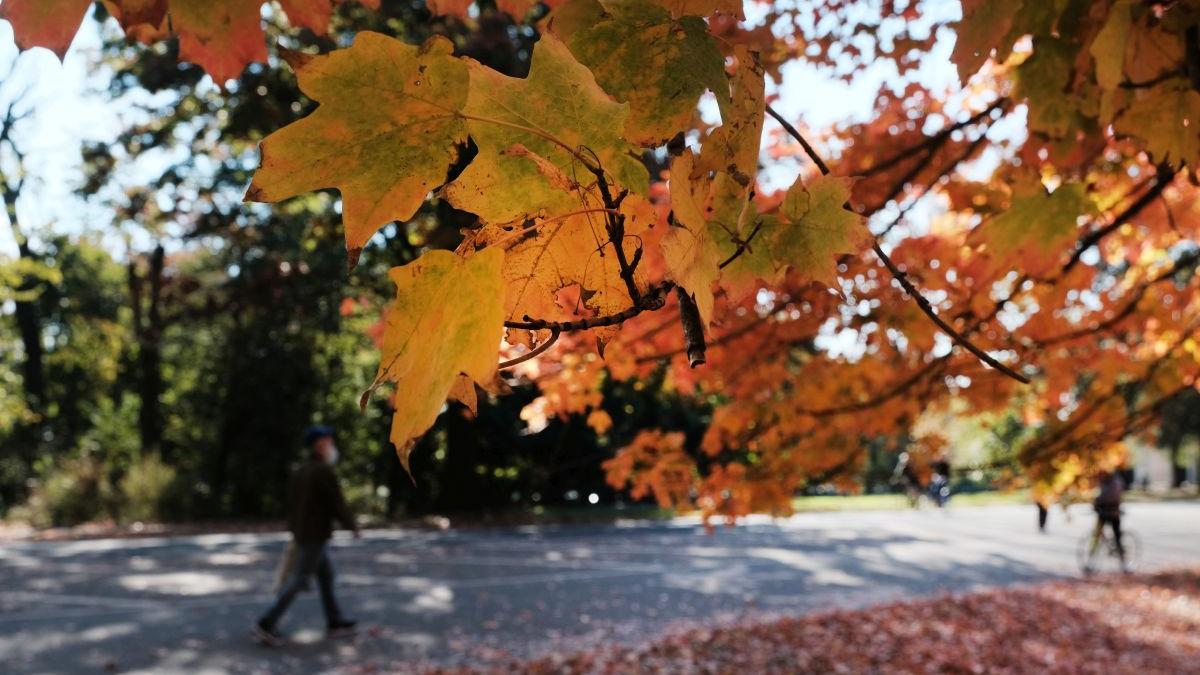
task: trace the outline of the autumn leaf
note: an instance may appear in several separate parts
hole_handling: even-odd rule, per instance
[[[831,176],[819,176],[806,183],[798,179],[789,190],[778,212],[779,220],[773,231],[767,233],[771,255],[777,267],[782,268],[786,266],[806,278],[821,282],[828,286],[836,286],[836,256],[843,254],[856,254],[867,248],[871,239],[864,217],[845,208],[854,181],[850,178]]]
[[[512,78],[476,62],[470,62],[470,91],[465,107],[471,136],[482,152],[499,153],[517,144],[549,160],[566,175],[577,179],[589,171],[580,156],[589,161],[596,160],[618,185],[643,194],[647,190],[648,173],[640,161],[638,149],[623,140],[622,134],[628,114],[628,105],[614,102],[597,84],[592,73],[575,59],[565,45],[551,34],[544,35],[534,48],[528,78]]]
[[[703,322],[706,326],[712,321],[714,298],[712,287],[720,273],[721,252],[709,231],[710,226],[705,217],[707,192],[701,184],[698,191],[691,178],[694,156],[690,149],[672,162],[670,187],[671,201],[676,223],[664,236],[661,243],[662,251],[669,277],[689,292],[695,301]]]
[[[610,196],[622,188],[645,192],[648,173],[635,155],[636,149],[620,138],[629,107],[615,102],[597,86],[592,75],[554,35],[545,35],[535,48],[528,78],[512,78],[471,62],[471,90],[464,110],[471,136],[479,147],[479,155],[457,180],[445,188],[444,195],[457,207],[478,214],[486,225],[472,234],[465,246],[504,245],[508,251],[503,274],[511,286],[506,305],[509,317],[521,321],[527,315],[539,318],[561,319],[613,313],[630,307],[631,301],[607,231],[605,205],[598,180],[590,168],[602,168]],[[635,256],[638,232],[649,223],[637,215],[643,200],[632,193],[622,202],[627,238],[622,244],[629,259]],[[576,302],[564,307],[561,291],[577,286]],[[556,111],[556,106],[566,105],[569,112]]]
[[[281,4],[291,24],[295,26],[308,28],[319,35],[324,35],[328,32],[330,19],[336,4],[348,2],[353,0],[281,0]],[[380,0],[356,0],[361,4],[371,9],[378,10]],[[124,0],[127,4],[130,0]]]
[[[386,315],[381,350],[381,362],[376,381],[394,381],[396,392],[391,438],[407,470],[409,453],[417,438],[433,425],[447,397],[454,394],[458,400],[473,400],[473,388],[468,395],[463,377],[478,383],[489,383],[496,370],[498,349],[503,331],[503,309],[504,287],[501,274],[504,253],[498,248],[483,251],[466,259],[447,251],[433,250],[412,263],[392,270],[390,276],[396,287],[396,297]]]
[[[729,109],[729,114],[723,117],[722,124],[703,140],[699,159],[696,163],[693,174],[722,172],[730,175],[739,187],[737,195],[729,195],[740,201],[740,194],[751,189],[757,175],[760,146],[765,122],[765,74],[753,54],[743,49],[738,49],[738,67],[731,82],[733,102]]]
[[[951,60],[956,64],[961,81],[965,83],[979,70],[1013,27],[1014,19],[1021,8],[1023,0],[962,0],[962,19],[956,25],[957,36]]]
[[[610,415],[602,409],[595,409],[590,412],[586,419],[586,423],[594,430],[596,434],[602,436],[608,433],[613,425],[613,421]]]
[[[1014,196],[1008,209],[982,224],[979,236],[986,244],[992,256],[992,269],[1001,269],[1019,261],[1022,270],[1032,274],[1039,274],[1056,263],[1065,245],[1074,240],[1078,229],[1078,219],[1094,210],[1083,185],[1076,183],[1060,185],[1053,193],[1048,194],[1038,186]]]
[[[338,188],[342,194],[346,241],[352,257],[384,223],[411,218],[432,189],[444,181],[448,168],[457,156],[456,146],[466,140],[466,126],[458,113],[467,101],[467,66],[451,56],[452,43],[436,36],[419,49],[378,33],[362,32],[351,47],[322,57],[292,56],[302,91],[322,104],[313,114],[271,135],[262,143],[262,163],[245,197],[253,201],[276,201],[321,188]]]
[[[468,12],[474,0],[427,0],[426,5],[431,14],[442,16],[453,16],[461,19],[465,19],[469,16]]]
[[[666,10],[651,0],[629,0],[604,4],[596,0],[574,0],[555,12],[550,21],[551,30],[565,41],[574,56],[591,70],[602,89],[617,100],[631,104],[625,131],[626,139],[637,145],[658,145],[686,129],[695,113],[699,96],[706,90],[712,91],[721,110],[727,111],[730,101],[729,86],[724,67],[724,58],[702,19],[692,16],[676,19]],[[641,73],[642,77],[630,78],[630,72]]]
[[[743,4],[742,0],[654,0],[659,4],[671,12],[672,16],[678,17],[687,15],[696,16],[708,16],[718,12],[741,20],[745,19]]]
[[[170,0],[170,24],[179,37],[179,58],[200,65],[219,84],[238,77],[247,64],[254,62],[263,62],[268,58],[259,13],[261,0]]]
[[[510,222],[488,223],[470,234],[463,246],[467,249],[489,246],[506,247],[503,276],[508,286],[506,301],[506,317],[518,321],[525,320],[525,316],[560,321],[583,317],[613,314],[629,308],[632,303],[606,229],[606,214],[597,212],[601,205],[594,202],[579,202],[582,208],[574,207],[566,213]],[[626,255],[631,259],[635,255],[638,235],[646,225],[645,220],[627,217]],[[509,342],[531,345],[531,341],[526,331],[510,331]],[[621,207],[630,209],[638,198],[630,196]],[[608,328],[600,332],[602,338],[612,337],[616,329]],[[571,180],[559,172],[554,180],[565,183]],[[645,287],[640,269],[636,276],[639,286]],[[549,171],[559,170],[548,163],[543,166]],[[563,294],[574,287],[575,293]]]
[[[11,23],[16,44],[21,51],[36,46],[45,47],[62,59],[70,46],[93,0],[4,0],[0,5],[0,18]]]
[[[251,63],[267,61],[265,34],[261,26],[261,8],[264,0],[104,0],[105,6],[131,39],[152,42],[166,37],[172,32],[179,37],[179,59],[195,63],[209,73],[218,85],[235,78]],[[79,28],[91,0],[6,0],[0,7],[0,17],[12,22],[16,41],[20,50],[42,45],[63,58]],[[281,4],[292,25],[310,29],[321,36],[327,32],[334,5],[348,0],[281,0]],[[372,9],[378,9],[379,0],[357,0]]]
[[[157,28],[162,25],[168,11],[168,0],[105,0],[105,6],[125,29],[142,24],[150,25]]]
[[[1102,88],[1111,90],[1117,88],[1124,77],[1124,63],[1126,52],[1126,45],[1131,27],[1131,16],[1132,0],[1117,0],[1110,9],[1106,22],[1089,47],[1089,51],[1095,60],[1096,78],[1098,83]]]
[[[1113,121],[1116,131],[1143,139],[1147,150],[1154,160],[1178,166],[1183,163],[1193,163],[1200,160],[1200,95],[1183,78],[1176,78],[1147,90],[1141,90],[1134,93],[1132,103]]]

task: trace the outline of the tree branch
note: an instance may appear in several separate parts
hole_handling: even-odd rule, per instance
[[[694,369],[706,362],[706,347],[703,328],[703,323],[696,304],[691,295],[681,287],[675,286],[675,292],[680,308],[680,318],[690,367]]]
[[[1120,214],[1115,217],[1110,223],[1094,230],[1080,239],[1077,244],[1075,250],[1062,269],[1062,273],[1066,274],[1078,263],[1085,252],[1106,236],[1117,229],[1129,219],[1147,207],[1162,193],[1175,177],[1175,172],[1169,165],[1161,164],[1158,169],[1152,186]]]
[[[914,299],[923,313],[955,342],[966,349],[982,361],[1002,373],[1020,382],[1028,384],[1031,380],[996,360],[939,317],[929,302],[882,249],[876,240],[872,246],[876,254],[910,297]],[[796,129],[785,121],[768,106],[767,110],[802,146],[823,174],[828,176],[831,172],[828,166],[815,152],[812,147],[799,133]]]
[[[987,107],[966,120],[951,125],[928,137],[922,142],[906,148],[890,158],[872,166],[863,171],[862,175],[869,176],[886,170],[923,151],[927,151],[931,154],[951,136],[954,132],[981,122],[994,111],[1007,106],[1009,102],[1008,97],[1000,97]]]
[[[525,316],[522,321],[504,321],[504,327],[521,330],[557,330],[561,332],[569,332],[609,326],[622,323],[646,311],[653,311],[663,308],[666,294],[673,287],[672,283],[666,282],[651,289],[642,299],[640,303],[613,314],[596,317],[591,317],[570,321],[552,321]]]

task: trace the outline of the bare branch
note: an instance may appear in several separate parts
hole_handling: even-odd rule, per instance
[[[1169,165],[1163,164],[1158,167],[1153,185],[1128,207],[1108,224],[1094,230],[1079,240],[1074,251],[1062,269],[1062,273],[1066,274],[1078,263],[1085,252],[1106,236],[1117,229],[1131,218],[1147,207],[1162,193],[1175,177],[1176,173]]]
[[[1017,381],[1028,384],[1029,379],[996,360],[939,317],[929,302],[882,249],[876,240],[873,244],[873,249],[876,254],[908,294],[917,302],[918,306],[926,316],[955,342],[969,351],[983,362]],[[802,146],[825,176],[831,173],[828,166],[815,152],[812,147],[799,133],[796,129],[785,121],[768,106],[767,110]]]
[[[651,289],[642,299],[640,303],[614,314],[562,322],[552,321],[525,316],[522,321],[504,321],[505,328],[524,330],[558,330],[562,332],[568,332],[615,325],[628,320],[646,311],[653,311],[663,308],[666,294],[673,286],[669,281]]]

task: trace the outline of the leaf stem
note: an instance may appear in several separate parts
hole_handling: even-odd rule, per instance
[[[522,355],[498,364],[497,370],[504,370],[533,359],[548,351],[557,341],[562,331],[556,328],[553,329],[550,337],[539,345],[534,349]]]

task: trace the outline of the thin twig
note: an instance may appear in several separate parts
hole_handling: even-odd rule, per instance
[[[724,269],[742,255],[749,249],[751,241],[761,229],[764,221],[760,218],[756,222],[754,227],[745,239],[738,241],[736,250],[727,258],[718,265],[719,269]]]
[[[588,167],[596,177],[597,183],[604,205],[610,211],[606,216],[607,230],[610,240],[613,245],[621,277],[625,284],[628,295],[635,306],[641,302],[641,294],[636,284],[635,275],[636,262],[631,264],[624,251],[623,242],[625,237],[624,230],[624,214],[620,213],[619,208],[627,193],[623,192],[615,197],[611,194],[603,169],[597,160],[595,167]],[[640,249],[636,259],[640,260]]]
[[[941,145],[956,131],[981,122],[994,111],[1007,105],[1009,101],[1005,96],[994,101],[991,105],[965,120],[946,127],[922,141],[903,150],[889,158],[869,167],[862,172],[862,176],[869,176],[885,170],[915,155],[927,150],[932,154]]]
[[[533,359],[548,351],[557,341],[561,333],[560,329],[553,329],[549,338],[540,344],[534,349],[522,355],[498,364],[497,370],[504,370]]]
[[[821,173],[827,175],[831,173],[830,169],[815,151],[815,150],[799,132],[797,129],[788,122],[776,111],[770,105],[766,105],[766,112],[774,118],[784,129],[790,135],[799,142],[808,156],[816,165],[820,169]]]
[[[1153,185],[1119,215],[1115,216],[1109,224],[1098,228],[1081,238],[1072,254],[1062,269],[1062,274],[1066,274],[1078,263],[1085,252],[1106,236],[1120,227],[1130,218],[1144,209],[1158,197],[1174,179],[1176,173],[1169,165],[1163,164],[1158,167]]]
[[[910,297],[916,301],[918,306],[926,316],[955,342],[966,349],[982,361],[1002,373],[1020,382],[1028,384],[1031,380],[996,360],[952,327],[937,314],[929,302],[882,249],[877,241],[873,241],[872,249],[889,271]],[[784,120],[768,105],[767,110],[802,146],[810,158],[824,175],[828,175],[832,172],[811,146],[795,128]]]

